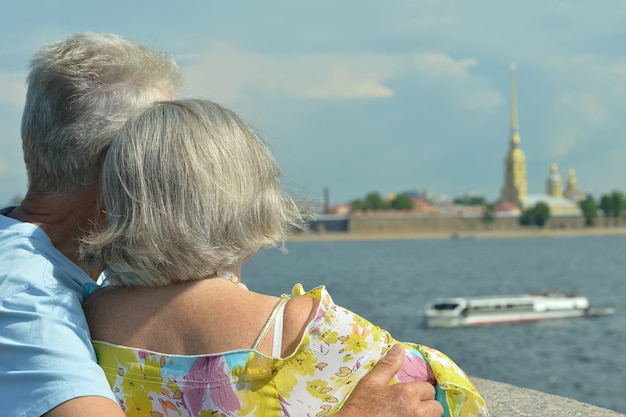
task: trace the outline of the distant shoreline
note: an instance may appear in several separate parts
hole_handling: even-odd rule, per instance
[[[326,232],[322,233],[312,232],[303,233],[292,236],[289,240],[294,242],[311,241],[369,241],[392,240],[416,240],[439,239],[461,239],[484,238],[517,238],[550,237],[601,236],[626,235],[626,228],[609,228],[596,227],[585,229],[544,229],[522,230],[504,230],[490,231],[486,230],[457,232],[450,231],[446,232],[435,232],[429,231],[425,232],[361,233],[339,232]]]

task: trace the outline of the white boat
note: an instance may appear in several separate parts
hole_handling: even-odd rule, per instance
[[[435,299],[426,304],[424,312],[427,327],[450,327],[480,325],[509,322],[519,322],[561,318],[578,317],[589,315],[589,303],[586,297],[576,294],[553,291],[542,291],[537,293],[502,296],[467,297],[441,298]]]

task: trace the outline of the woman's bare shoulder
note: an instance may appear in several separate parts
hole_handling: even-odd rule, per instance
[[[319,304],[319,300],[306,296],[298,296],[293,298],[286,304],[284,316],[283,341],[282,357],[290,355],[297,348],[308,325],[315,318]]]

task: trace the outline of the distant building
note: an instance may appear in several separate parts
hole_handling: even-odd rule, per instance
[[[516,64],[510,64],[511,80],[510,84],[511,96],[511,122],[510,147],[505,160],[505,167],[504,184],[501,191],[500,201],[495,210],[500,213],[516,213],[522,210],[534,207],[537,203],[542,202],[548,205],[553,216],[578,216],[582,214],[577,202],[584,200],[584,195],[577,190],[575,174],[573,169],[569,170],[568,187],[564,194],[562,180],[558,172],[558,165],[554,162],[550,168],[550,173],[546,182],[546,194],[529,194],[527,188],[526,165],[526,157],[520,146],[521,138],[519,132],[517,105],[516,82],[515,78]]]
[[[558,167],[556,163],[553,163],[551,166],[550,173],[546,182],[546,190],[548,195],[555,198],[563,198],[563,194],[562,181],[561,177],[558,172]]]
[[[571,200],[580,202],[586,199],[585,193],[581,192],[577,189],[577,181],[575,175],[575,169],[570,169],[568,173],[568,179],[567,188],[565,192],[565,197]]]

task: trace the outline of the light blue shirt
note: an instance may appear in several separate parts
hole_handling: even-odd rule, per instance
[[[83,295],[87,289],[95,284],[83,271],[54,247],[46,234],[38,227],[0,215],[0,414],[13,417],[26,416],[39,416],[66,401],[81,396],[102,396],[115,400],[102,370],[97,364],[82,306]]]

